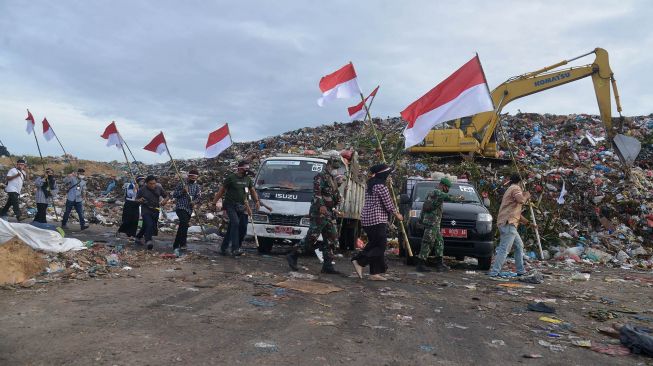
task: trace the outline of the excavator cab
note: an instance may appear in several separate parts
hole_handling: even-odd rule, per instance
[[[615,151],[625,168],[632,166],[641,149],[641,143],[636,139],[616,131],[612,123],[611,94],[612,89],[620,119],[623,121],[620,99],[614,75],[610,67],[607,50],[597,48],[592,51],[582,55],[541,69],[511,78],[494,89],[491,94],[495,107],[495,111],[481,113],[454,121],[454,128],[442,128],[431,130],[425,139],[424,143],[410,148],[408,152],[455,153],[475,153],[489,157],[497,157],[496,132],[502,109],[505,105],[514,100],[591,76],[602,120],[608,137]],[[595,53],[596,58],[592,64],[561,69],[560,68],[568,63]]]

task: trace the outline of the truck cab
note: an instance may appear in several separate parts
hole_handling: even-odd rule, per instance
[[[455,257],[460,261],[466,256],[477,258],[480,269],[489,269],[493,250],[493,234],[492,216],[472,184],[465,182],[453,182],[448,194],[455,196],[464,196],[464,202],[444,202],[443,207],[443,214],[441,222],[441,233],[444,239],[444,255]],[[402,215],[407,218],[408,224],[406,230],[414,256],[418,254],[421,247],[421,240],[425,229],[419,222],[422,206],[427,195],[438,186],[438,180],[417,179],[409,178],[400,198]]]
[[[248,235],[256,234],[259,241],[259,251],[263,253],[270,252],[274,244],[293,244],[306,237],[310,224],[309,212],[313,195],[313,184],[315,176],[326,169],[327,158],[318,156],[286,155],[280,155],[265,159],[262,163],[255,180],[255,188],[262,202],[271,207],[272,212],[262,209],[252,214],[253,225],[248,226]],[[357,228],[364,197],[364,188],[355,175],[354,169],[357,165],[358,160],[354,159],[338,171],[341,176],[340,194],[344,198],[338,208],[344,214],[340,239],[342,244],[354,246],[349,241],[357,239]]]

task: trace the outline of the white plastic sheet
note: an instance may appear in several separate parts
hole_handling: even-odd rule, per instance
[[[70,238],[63,238],[58,232],[49,230],[41,229],[28,224],[14,223],[10,223],[4,220],[0,219],[0,244],[4,243],[16,236],[34,249],[49,252],[65,252],[73,250],[77,250],[86,249],[85,245],[78,239]]]

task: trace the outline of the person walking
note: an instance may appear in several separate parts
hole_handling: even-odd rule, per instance
[[[86,189],[87,183],[84,176],[85,171],[83,168],[79,168],[76,173],[74,172],[64,179],[63,182],[66,189],[66,196],[67,196],[64,214],[62,220],[62,228],[67,230],[67,223],[73,208],[75,209],[78,215],[80,223],[80,229],[84,230],[90,227],[85,224],[83,203],[86,198]]]
[[[186,184],[180,182],[174,191],[171,197],[175,198],[175,211],[179,219],[179,223],[175,239],[173,245],[173,251],[177,258],[181,256],[181,249],[185,249],[187,245],[187,238],[189,225],[195,203],[201,199],[201,190],[197,181],[199,174],[195,168],[189,171]]]
[[[390,193],[386,183],[387,178],[392,173],[393,169],[385,164],[377,164],[370,168],[371,177],[368,179],[364,205],[361,212],[361,223],[368,238],[368,242],[363,249],[363,250],[354,256],[351,261],[358,276],[362,279],[362,275],[363,267],[369,265],[370,274],[369,279],[372,280],[383,281],[388,280],[381,275],[386,272],[387,268],[385,257],[385,253],[387,241],[388,218],[393,215],[397,220],[402,221],[403,217],[399,212],[392,201]]]
[[[28,177],[26,161],[20,158],[16,163],[16,167],[9,170],[6,176],[6,184],[5,191],[8,195],[6,204],[0,211],[0,218],[7,220],[8,211],[10,207],[12,208],[16,217],[16,221],[18,222],[22,221],[20,210],[20,195],[24,182]]]
[[[136,184],[132,181],[128,182],[123,185],[124,197],[125,201],[123,206],[122,219],[121,225],[118,230],[118,233],[123,233],[129,238],[135,237],[137,232],[140,213],[140,204],[137,200],[137,192],[144,183],[144,176],[140,175],[136,177]]]
[[[35,199],[37,207],[37,212],[33,221],[40,223],[47,223],[46,213],[50,198],[57,194],[58,188],[53,173],[53,169],[47,168],[44,176],[39,176],[34,180],[35,190]]]
[[[167,194],[161,185],[157,184],[157,178],[151,175],[145,178],[145,186],[137,192],[137,200],[141,205],[141,213],[143,221],[142,232],[137,233],[137,239],[139,243],[144,237],[148,250],[152,250],[154,246],[152,238],[154,236],[156,227],[159,217],[161,205],[165,205],[168,201]]]
[[[341,274],[334,267],[332,262],[333,258],[332,251],[338,244],[336,218],[338,214],[337,207],[341,199],[334,177],[338,174],[337,170],[342,166],[342,161],[340,155],[336,153],[329,156],[325,169],[315,175],[314,182],[313,197],[309,211],[310,221],[310,225],[306,237],[297,245],[292,250],[287,256],[287,260],[290,268],[296,272],[298,269],[298,258],[302,254],[311,252],[321,233],[323,239],[321,243],[320,248],[323,254],[323,264],[321,272],[327,274]]]
[[[450,269],[444,264],[443,257],[444,241],[440,231],[440,225],[443,209],[443,202],[448,202],[462,200],[462,197],[454,197],[447,193],[453,184],[448,178],[444,177],[439,181],[439,187],[428,194],[423,204],[419,220],[420,224],[424,226],[424,232],[421,244],[420,252],[417,257],[417,266],[416,270],[419,272],[430,272],[431,270],[426,267],[426,262],[430,253],[434,251],[435,257],[435,268],[436,272],[444,272]]]
[[[524,192],[520,186],[521,177],[517,174],[513,174],[510,178],[510,186],[503,195],[497,218],[497,224],[500,235],[500,242],[495,255],[494,262],[488,274],[491,277],[498,277],[513,244],[516,250],[514,254],[517,276],[526,274],[523,261],[524,250],[522,241],[517,230],[519,222],[535,228],[537,226],[530,224],[528,220],[521,214],[523,205],[529,200],[531,196],[529,192]]]
[[[225,179],[220,189],[216,194],[213,203],[213,207],[217,206],[218,201],[224,197],[223,205],[222,206],[226,212],[229,219],[229,226],[228,230],[231,247],[231,254],[234,258],[243,254],[240,249],[241,243],[240,228],[242,224],[246,229],[247,221],[247,211],[245,205],[248,204],[246,188],[251,195],[255,203],[257,212],[260,208],[260,203],[259,198],[254,188],[253,182],[248,173],[250,166],[248,161],[239,161],[236,172],[228,175]],[[221,254],[226,255],[227,247],[221,246]]]

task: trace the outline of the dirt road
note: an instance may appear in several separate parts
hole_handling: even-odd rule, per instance
[[[391,281],[384,282],[361,281],[353,276],[348,259],[339,257],[337,265],[346,275],[322,275],[310,280],[308,274],[319,274],[317,258],[302,258],[300,276],[290,274],[283,255],[259,256],[251,246],[246,255],[238,259],[216,256],[199,257],[194,255],[181,260],[167,260],[126,271],[118,276],[38,284],[26,289],[0,290],[0,365],[285,365],[337,365],[346,364],[405,365],[626,365],[651,364],[653,359],[640,356],[609,356],[571,344],[573,340],[591,340],[593,345],[619,342],[599,333],[595,328],[618,321],[650,326],[653,274],[595,267],[588,282],[573,282],[568,279],[574,269],[538,267],[547,274],[544,284],[534,285],[491,281],[481,273],[463,264],[447,274],[418,274],[398,260],[390,261]],[[343,290],[324,295],[299,292],[275,286],[293,276],[310,283],[334,285]],[[553,316],[561,320],[563,324],[553,324],[538,319],[546,314],[525,310],[535,299],[545,300],[558,311]],[[588,316],[588,311],[596,309],[613,310],[619,319],[600,322]],[[214,246],[195,244],[191,248],[208,254]],[[539,353],[543,358],[529,359],[523,356]],[[627,307],[639,314],[622,313]],[[541,345],[540,341],[548,342],[554,347]]]

